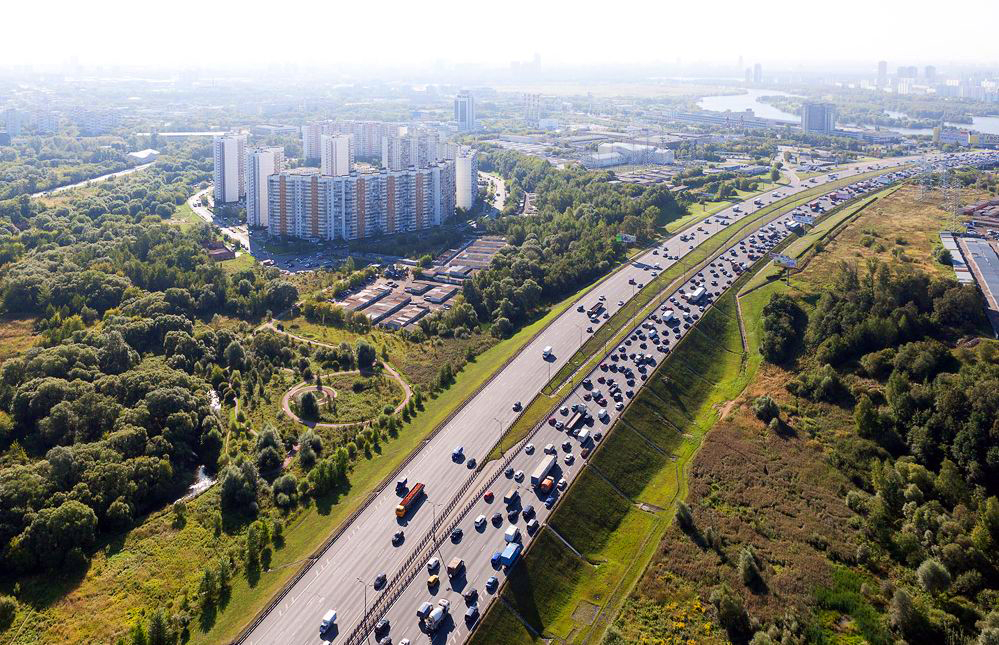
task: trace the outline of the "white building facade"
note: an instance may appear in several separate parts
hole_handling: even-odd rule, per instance
[[[247,138],[246,134],[233,133],[220,136],[216,136],[213,140],[213,149],[214,167],[213,172],[215,204],[236,202],[245,195],[245,161]]]
[[[461,91],[456,95],[454,103],[454,118],[457,123],[459,132],[471,132],[476,130],[476,122],[474,98],[470,92],[466,91]]]
[[[355,158],[354,136],[349,134],[338,134],[334,135],[322,135],[321,142],[320,166],[322,175],[333,176],[340,176],[349,175],[353,170]]]
[[[466,211],[470,210],[474,205],[478,194],[478,162],[476,150],[466,149],[460,152],[455,159],[456,206]]]
[[[280,147],[258,147],[250,150],[246,155],[245,181],[246,185],[246,203],[247,225],[254,227],[268,227],[268,176],[284,171],[284,150]]]

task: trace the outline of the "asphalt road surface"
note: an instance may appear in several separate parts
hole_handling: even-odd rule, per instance
[[[588,326],[596,330],[606,319],[591,322],[573,306],[556,319],[465,405],[431,441],[425,443],[403,474],[411,484],[425,483],[426,498],[403,519],[397,519],[394,510],[400,498],[392,485],[385,487],[244,641],[255,644],[343,642],[380,592],[371,587],[376,576],[383,573],[389,576],[387,587],[392,588],[394,574],[412,553],[412,547],[430,531],[435,516],[452,503],[455,493],[473,475],[467,459],[483,459],[519,415],[512,407],[517,400],[526,405],[584,342]],[[796,187],[781,187],[693,223],[680,234],[634,259],[641,263],[667,268],[727,225],[787,196],[832,181],[827,174]],[[442,546],[444,557],[464,556],[468,567],[467,579],[481,594],[480,608],[485,611],[485,574],[501,576],[492,570],[488,558],[501,535],[491,526],[480,534],[469,527],[460,550]],[[633,261],[611,275],[580,302],[589,305],[603,294],[609,316],[651,279],[651,271],[637,267]],[[418,577],[389,610],[389,619],[399,625],[391,631],[395,644],[403,637],[428,639],[416,629],[415,607],[428,597],[424,578]],[[461,619],[464,603],[443,574],[440,594],[448,594],[459,619],[451,631],[439,632],[450,641],[468,634]],[[901,158],[844,167],[831,174],[841,179],[872,169],[895,167],[912,159]],[[319,623],[328,608],[337,610],[337,628],[320,636]],[[494,462],[475,475],[474,491],[494,473],[499,464]],[[522,466],[528,478],[540,456],[537,452]],[[452,451],[461,444],[465,458],[459,461],[452,460]],[[406,540],[393,547],[392,536],[403,529]],[[564,464],[560,448],[560,464],[570,477],[575,468]],[[543,347],[552,346],[551,360],[542,359]],[[534,440],[539,452],[548,440]],[[535,499],[535,509],[545,509]]]

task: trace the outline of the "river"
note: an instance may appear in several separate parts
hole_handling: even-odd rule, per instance
[[[737,112],[742,112],[748,109],[752,109],[755,116],[759,117],[797,123],[800,122],[800,116],[783,111],[773,106],[758,100],[761,96],[774,96],[797,97],[797,95],[775,90],[768,90],[750,89],[741,94],[709,96],[702,97],[697,104],[701,109],[720,112],[728,111]]]

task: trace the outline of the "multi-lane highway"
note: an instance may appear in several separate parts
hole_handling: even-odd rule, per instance
[[[595,331],[606,319],[602,313],[594,323],[573,307],[555,320],[466,404],[415,456],[403,473],[410,484],[425,483],[426,498],[401,521],[393,512],[400,498],[393,486],[386,486],[244,640],[249,643],[318,643],[343,640],[359,622],[380,594],[403,592],[388,612],[392,640],[426,638],[417,628],[415,611],[420,602],[429,599],[425,578],[420,575],[403,587],[392,577],[413,554],[413,545],[423,542],[438,514],[466,506],[454,502],[460,492],[470,496],[495,475],[501,464],[494,462],[477,472],[468,462],[483,459],[519,415],[512,407],[519,401],[526,405],[583,343],[590,327]],[[603,294],[607,317],[612,315],[648,281],[657,264],[663,269],[683,259],[692,249],[734,222],[790,195],[834,180],[828,174],[798,186],[780,188],[700,220],[655,249],[651,249],[609,277],[581,302],[588,304]],[[496,573],[488,562],[495,536],[501,544],[503,536],[490,524],[481,533],[470,526],[482,502],[475,502],[475,508],[460,521],[469,525],[456,545],[448,541],[438,550],[447,558],[465,557],[467,584],[479,589],[481,610],[486,608],[485,580]],[[841,179],[875,168],[891,168],[912,160],[901,158],[840,168],[833,175]],[[436,598],[448,597],[460,621],[465,603],[443,573]],[[549,439],[537,439],[535,455],[524,455],[525,482],[520,485],[526,492],[531,469]],[[320,621],[329,608],[337,610],[337,628],[320,635]],[[467,636],[465,625],[452,623],[443,633],[448,640]],[[501,473],[492,513],[501,510],[501,497],[510,483]],[[568,480],[579,467],[564,463],[565,452],[558,448],[559,463]],[[389,578],[380,591],[372,586],[380,573]],[[704,276],[720,284],[728,279],[716,263],[715,270],[721,278]],[[608,422],[617,414],[613,401],[608,401]],[[452,460],[452,453],[460,444],[465,458]],[[534,499],[532,503],[543,519],[545,507]],[[405,538],[394,546],[393,535],[402,530]],[[549,361],[541,356],[546,345],[553,349]],[[617,376],[620,387],[637,391],[642,380],[627,388]],[[572,444],[570,452],[578,456],[579,447]],[[590,403],[591,413],[599,407]]]

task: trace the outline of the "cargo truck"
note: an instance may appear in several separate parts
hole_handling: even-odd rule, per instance
[[[557,457],[555,455],[547,454],[543,459],[531,477],[531,483],[533,487],[538,487],[549,473],[557,461]]]
[[[456,557],[451,560],[446,567],[447,573],[449,577],[453,577],[464,569],[464,563],[462,559]]]
[[[397,517],[401,518],[406,516],[412,507],[424,494],[424,483],[416,483],[400,502],[395,511]]]
[[[523,548],[519,542],[514,542],[508,544],[501,554],[500,559],[501,564],[508,567],[512,566],[518,558]]]

